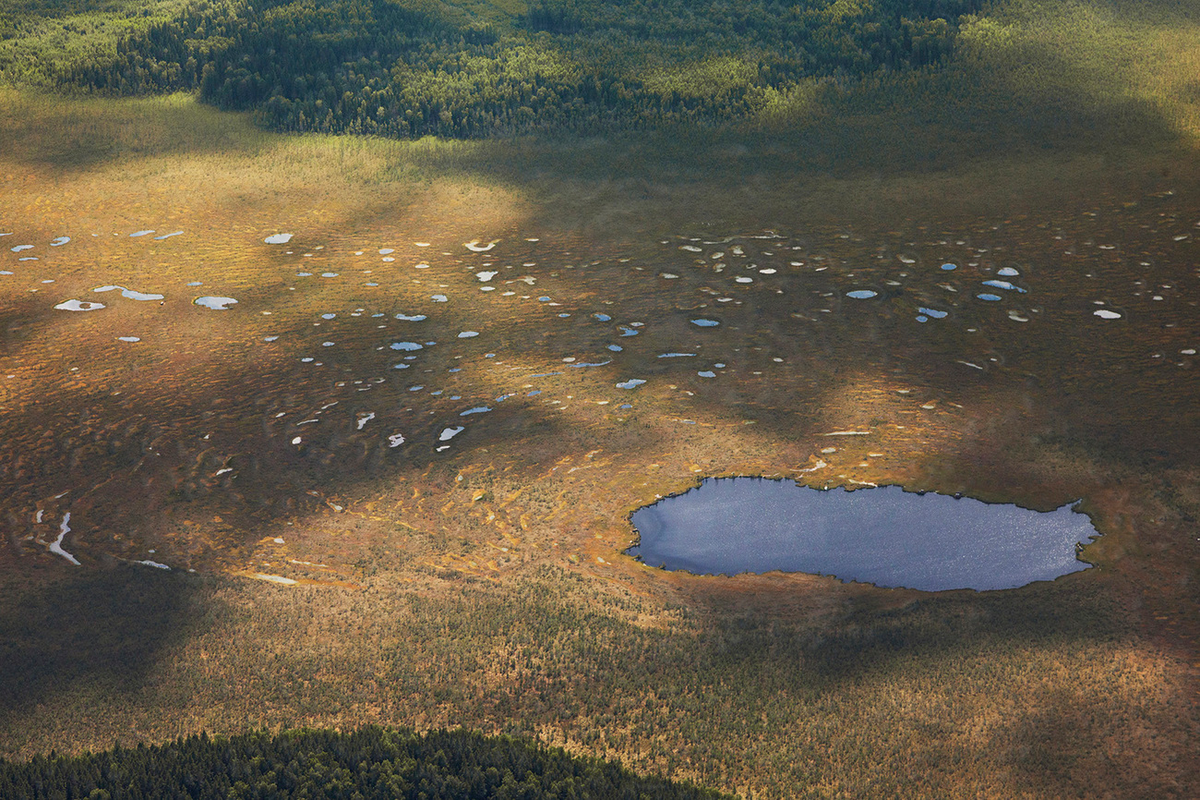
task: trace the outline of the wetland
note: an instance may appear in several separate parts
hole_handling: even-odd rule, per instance
[[[63,92],[11,66],[30,47],[57,54],[61,24],[0,42],[0,222],[0,756],[14,759],[262,729],[391,727],[512,734],[741,796],[1184,796],[1197,779],[1200,569],[1200,323],[1200,113],[1190,86],[1200,54],[1194,10],[1185,4],[1013,3],[971,21],[960,61],[780,88],[769,73],[731,68],[774,102],[748,117],[542,133],[518,126],[490,139],[388,138],[282,126],[199,93],[131,96]],[[882,496],[914,503],[908,530],[969,507],[1014,514],[977,530],[1003,548],[1027,542],[1040,518],[1065,527],[1052,570],[974,593],[820,566],[780,572],[773,564],[673,570],[626,553],[639,539],[629,517],[671,495],[732,485],[736,476],[761,476],[755,486],[844,503]],[[322,88],[270,113],[286,122],[326,99]],[[755,518],[733,502],[719,503],[729,527]],[[335,77],[364,97],[373,85],[344,70]],[[976,565],[961,587],[1004,571]]]

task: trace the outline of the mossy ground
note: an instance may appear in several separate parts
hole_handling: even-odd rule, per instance
[[[452,725],[519,733],[725,790],[768,796],[1182,795],[1196,782],[1198,433],[1193,348],[1197,345],[1195,105],[1178,65],[1196,57],[1184,15],[1130,24],[1127,9],[1080,3],[1059,14],[1028,5],[999,18],[987,71],[924,76],[903,104],[887,83],[822,98],[752,130],[691,129],[634,137],[448,142],[274,135],[182,96],[124,101],[65,99],[13,89],[0,96],[0,231],[36,249],[5,254],[0,361],[5,500],[2,751],[11,757],[262,726]],[[624,556],[630,510],[712,474],[791,475],[812,484],[893,483],[1047,508],[1080,497],[1105,536],[1084,553],[1099,568],[1007,593],[922,595],[794,574],[708,578],[651,571]],[[1007,305],[1029,324],[967,300],[986,269],[1018,267],[1031,295]],[[786,239],[733,241],[775,275],[737,286],[744,260],[716,273],[713,241],[769,229]],[[438,342],[402,373],[388,343],[413,336],[393,314],[421,310]],[[734,370],[712,383],[655,356],[690,344]],[[837,290],[896,280],[896,296],[867,307],[841,300]],[[934,329],[913,322],[910,305],[955,302],[953,323]],[[79,569],[45,550],[66,510]],[[114,283],[168,295],[162,307],[90,292]],[[995,82],[953,102],[978,116],[936,112],[971,73]],[[68,296],[111,303],[104,313],[76,315],[52,309]],[[201,292],[239,297],[235,312],[211,312],[189,304]],[[601,361],[610,342],[626,347],[612,366],[576,369],[562,358]],[[1113,62],[1099,57],[1116,45],[1165,57]],[[447,451],[434,451],[443,426],[469,425]],[[489,295],[474,274],[486,261],[502,271]],[[860,426],[872,435],[833,443],[821,434]],[[460,423],[462,407],[493,401],[494,412]],[[688,317],[719,313],[722,327],[694,331]],[[1096,300],[1124,315],[1110,326],[1092,315]],[[1027,56],[1040,46],[1047,72],[1030,78]],[[186,233],[161,241],[127,234],[148,228]],[[943,256],[960,262],[959,278],[935,276]],[[638,337],[619,337],[615,323],[646,322]],[[279,230],[297,233],[286,248],[261,243]],[[613,385],[637,374],[651,379],[632,393]],[[463,242],[496,240],[496,250],[475,255]],[[285,586],[242,577],[258,573],[299,581]],[[171,574],[119,560],[168,562]],[[389,449],[383,425],[408,439]]]

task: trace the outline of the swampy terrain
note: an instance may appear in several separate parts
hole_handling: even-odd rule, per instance
[[[652,774],[749,797],[978,796],[1184,797],[1197,784],[1200,587],[1200,166],[1200,29],[1191,3],[965,4],[954,56],[895,69],[817,72],[811,83],[758,83],[761,104],[692,118],[673,112],[573,130],[514,125],[491,137],[453,127],[424,138],[362,136],[349,101],[323,133],[182,80],[121,93],[100,78],[126,73],[79,65],[147,21],[119,5],[29,11],[0,49],[0,483],[0,756],[15,759],[266,728],[452,727],[525,736]],[[918,592],[795,573],[705,577],[650,568],[629,557],[634,510],[714,476],[784,477],[815,488],[896,485],[1049,511],[1077,499],[1102,535],[1079,556],[1094,567],[1009,591]],[[498,24],[526,9],[483,3],[444,4]],[[168,2],[145,7],[151,22],[178,11]]]

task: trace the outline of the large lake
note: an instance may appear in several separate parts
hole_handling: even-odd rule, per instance
[[[1076,557],[1076,545],[1099,535],[1088,517],[1067,505],[1051,512],[1038,512],[1012,505],[988,504],[975,499],[906,492],[899,487],[820,491],[787,482],[755,478],[706,479],[700,487],[638,510],[631,517],[641,542],[627,552],[648,564],[700,574],[760,573],[774,570],[820,574],[887,587],[905,587],[931,591],[966,588],[984,590],[1012,588],[1089,568]]]

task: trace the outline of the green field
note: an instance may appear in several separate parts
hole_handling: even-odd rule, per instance
[[[0,1],[0,390],[0,756],[11,759],[298,728],[458,728],[519,736],[654,775],[746,797],[1187,797],[1198,776],[1200,413],[1197,366],[1200,262],[1200,12],[1189,2],[747,3],[741,19],[720,3],[525,3],[63,4]],[[1081,553],[1096,568],[1015,590],[921,593],[800,574],[697,576],[651,569],[626,556],[632,510],[714,475],[786,476],[815,487],[889,484],[1049,509],[1080,498],[1103,536]],[[1028,291],[989,305],[974,296],[1003,267]],[[282,35],[302,58],[269,60],[261,48]],[[200,294],[238,300],[227,312],[195,305]],[[105,305],[90,314],[56,309],[67,300]],[[869,304],[844,299],[858,286],[881,291]],[[933,305],[948,318],[917,323],[917,308]],[[388,89],[382,117],[360,102]]]

